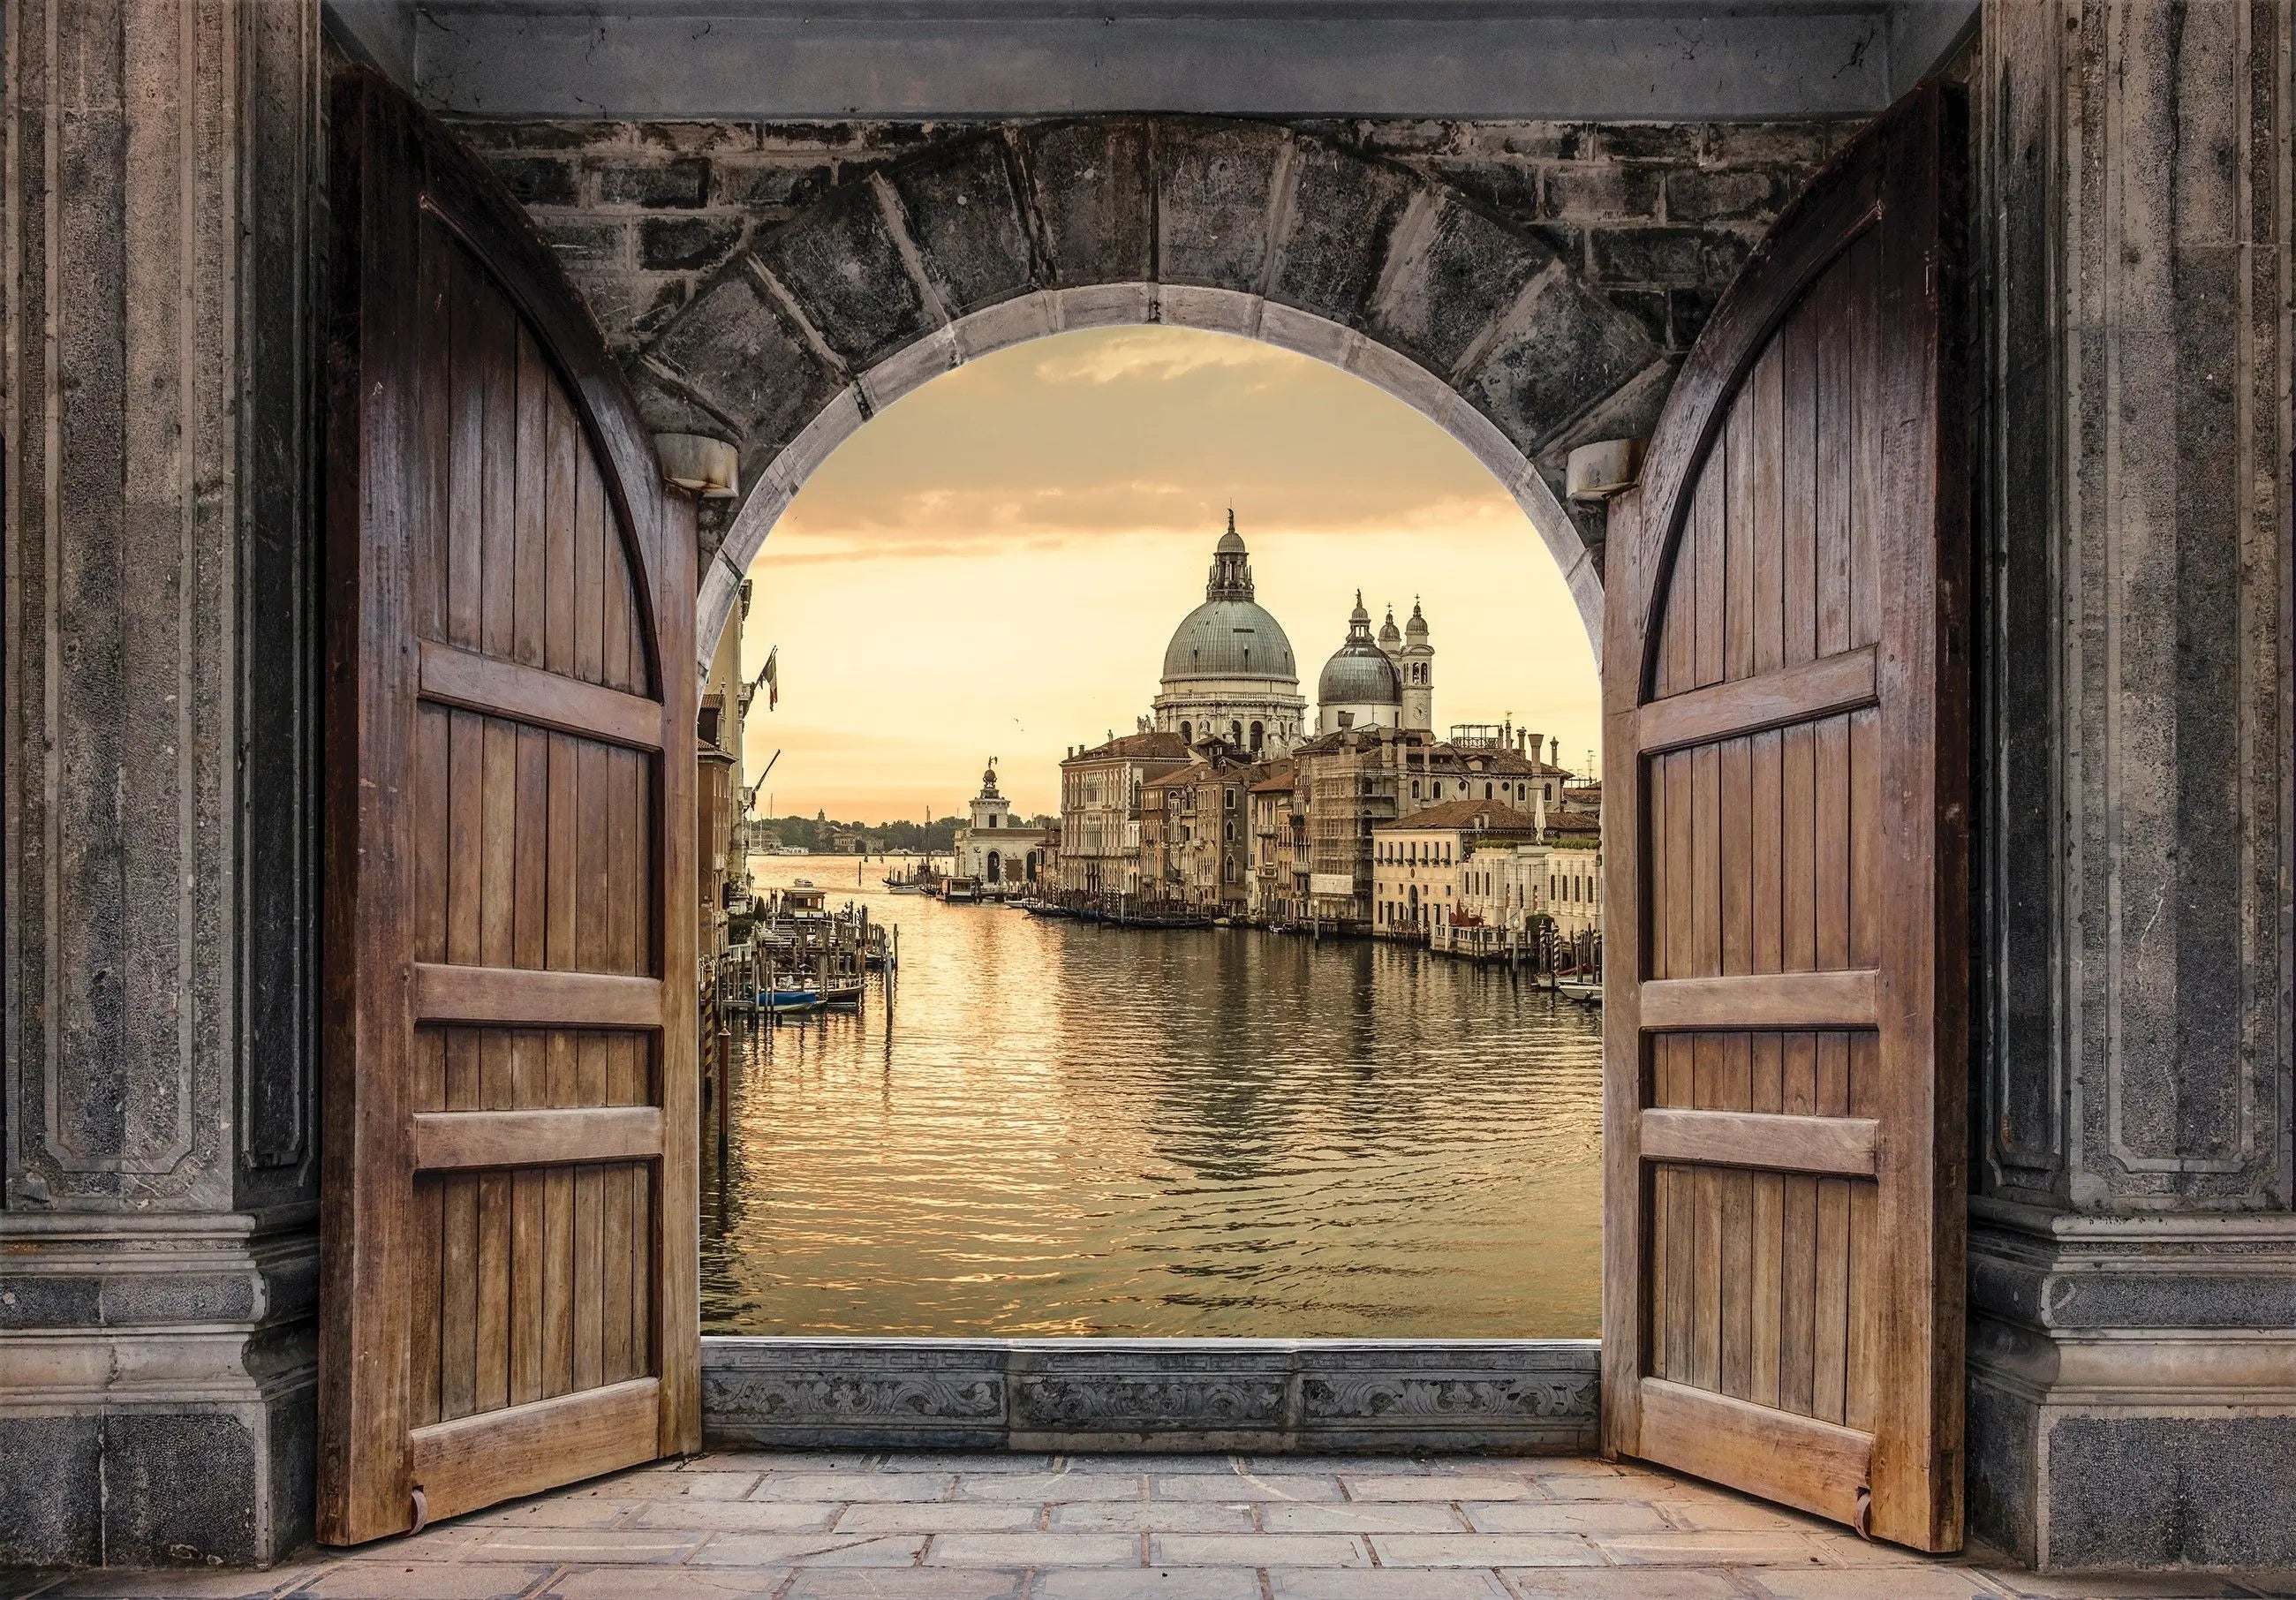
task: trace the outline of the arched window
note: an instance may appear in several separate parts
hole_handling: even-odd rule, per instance
[[[1487,800],[1494,799],[1493,785],[1487,781],[1484,786],[1485,791],[1484,797]]]
[[[1242,723],[1232,719],[1230,726],[1230,743],[1242,743],[1243,732]]]
[[[1193,743],[1192,728],[1191,723],[1184,720],[1181,724],[1179,731],[1184,743]]]
[[[1251,751],[1257,754],[1263,747],[1264,730],[1262,722],[1255,720],[1250,724],[1249,733],[1249,743]]]
[[[1414,800],[1421,799],[1422,791],[1421,783],[1417,780],[1414,780],[1411,786],[1411,795]]]

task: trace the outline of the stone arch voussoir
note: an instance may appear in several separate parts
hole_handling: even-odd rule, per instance
[[[631,364],[631,378],[652,426],[726,439],[740,451],[744,497],[707,521],[697,646],[707,660],[749,562],[802,482],[835,446],[881,407],[941,373],[988,351],[1070,328],[1162,322],[1258,338],[1342,366],[1399,398],[1459,439],[1515,496],[1562,570],[1600,654],[1601,514],[1574,520],[1560,495],[1563,454],[1587,438],[1645,431],[1673,369],[1643,326],[1545,243],[1455,190],[1416,172],[1276,123],[1177,117],[1107,117],[1000,127],[926,150],[843,185],[722,267]]]

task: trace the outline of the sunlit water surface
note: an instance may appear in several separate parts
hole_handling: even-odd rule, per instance
[[[1599,1016],[1518,984],[1506,974],[1393,947],[1230,930],[1135,931],[1035,918],[1000,906],[947,906],[882,890],[885,864],[843,857],[758,857],[756,882],[781,887],[801,876],[899,928],[901,966],[890,1001],[873,983],[863,1011],[735,1032],[735,1086],[724,1166],[706,1134],[701,1271],[705,1332],[783,1334],[1589,1337],[1596,1332],[1599,1276]]]

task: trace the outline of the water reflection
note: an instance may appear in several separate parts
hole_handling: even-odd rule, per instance
[[[873,988],[863,1014],[803,1020],[741,1036],[724,1173],[705,1138],[703,1311],[706,1332],[784,1333],[1354,1336],[1564,1336],[1595,1333],[1599,1280],[1599,1022],[1593,1013],[1521,987],[1509,976],[1389,946],[1297,939],[1242,930],[1128,931],[883,893],[875,863],[857,887],[851,858],[759,859],[761,883],[807,877],[900,927],[902,966],[888,1005]]]

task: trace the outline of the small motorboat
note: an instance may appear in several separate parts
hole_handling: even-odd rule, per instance
[[[772,1013],[800,1013],[821,1010],[828,1004],[819,988],[777,988],[758,990],[758,1005]]]
[[[1603,1002],[1603,986],[1599,981],[1593,981],[1572,979],[1558,979],[1554,983],[1555,992],[1562,997],[1578,1003],[1600,1006]]]

